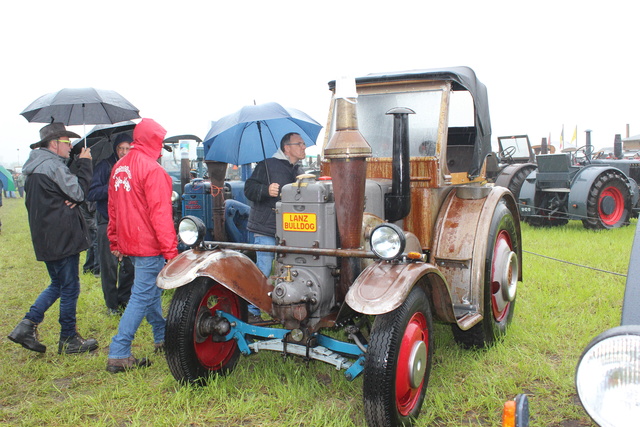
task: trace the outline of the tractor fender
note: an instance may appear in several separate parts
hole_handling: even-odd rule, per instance
[[[158,275],[156,283],[162,289],[174,289],[190,283],[199,277],[208,277],[219,283],[249,302],[255,305],[267,313],[271,313],[272,307],[272,301],[269,295],[273,288],[253,261],[242,253],[233,250],[223,249],[216,249],[211,251],[198,251],[190,250],[183,252],[168,262]]]
[[[518,163],[509,165],[502,170],[497,177],[495,181],[495,185],[508,188],[511,180],[514,175],[520,170],[526,167],[537,166],[533,163]]]
[[[370,265],[360,274],[349,289],[344,301],[357,312],[369,315],[377,315],[390,312],[399,307],[409,294],[412,288],[417,285],[424,287],[430,297],[431,304],[435,317],[446,322],[455,322],[455,318],[451,309],[451,297],[443,275],[436,266],[428,263],[419,262],[398,264],[380,261]]]
[[[632,199],[637,200],[636,188],[630,183],[628,177],[623,172],[616,168],[604,166],[584,166],[576,175],[572,181],[568,201],[567,210],[569,214],[574,215],[580,218],[587,218],[587,201],[591,188],[598,177],[609,171],[615,171],[622,175],[629,186],[632,194]]]
[[[457,311],[456,318],[460,319],[467,313],[473,320],[471,324],[465,324],[463,329],[467,329],[482,319],[485,279],[485,264],[487,256],[488,238],[494,213],[499,203],[503,200],[515,219],[517,239],[521,242],[521,232],[515,198],[506,187],[482,187],[483,192],[476,190],[477,197],[473,197],[473,192],[469,193],[464,187],[457,187],[446,197],[437,219],[431,260],[442,273],[448,285],[453,304]],[[519,266],[518,281],[522,281],[522,251],[520,242],[517,246],[517,258]]]

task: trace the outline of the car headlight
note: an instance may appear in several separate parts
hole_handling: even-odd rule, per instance
[[[186,245],[190,247],[198,246],[204,238],[206,230],[206,226],[200,218],[193,216],[186,216],[181,219],[178,228],[178,235],[181,241]]]
[[[385,223],[377,226],[372,232],[370,236],[370,242],[373,253],[380,258],[386,260],[392,260],[401,256],[405,248],[406,242],[406,238],[402,229],[394,224],[389,223]]]
[[[576,388],[582,405],[591,418],[601,427],[610,426],[635,425],[640,417],[640,325],[630,325],[613,328],[601,334],[591,341],[581,356],[576,371]]]
[[[180,196],[179,195],[176,191],[172,191],[171,198],[172,203],[173,203],[179,200]]]

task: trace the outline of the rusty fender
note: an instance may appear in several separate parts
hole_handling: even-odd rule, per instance
[[[267,279],[248,257],[234,250],[219,249],[204,251],[197,251],[189,250],[182,253],[167,263],[158,276],[157,281],[157,286],[163,289],[171,289],[180,287],[190,283],[198,277],[207,277],[224,286],[244,299],[255,305],[267,313],[271,313],[272,307],[272,301],[269,295],[273,288],[267,281]]]
[[[445,279],[439,270],[434,265],[427,263],[394,264],[386,262],[378,262],[368,266],[358,277],[350,288],[346,296],[345,301],[351,308],[358,312],[369,315],[377,315],[390,312],[400,306],[414,286],[419,283],[424,287],[430,297],[434,316],[439,320],[450,323],[455,322],[455,316],[453,312],[451,298]]]
[[[491,186],[483,187],[458,187],[449,193],[436,222],[436,232],[432,254],[432,260],[438,267],[448,284],[454,304],[467,306],[471,308],[483,306],[484,294],[485,262],[488,244],[487,240],[494,212],[498,203],[503,199],[515,217],[518,215],[517,206],[513,196],[505,187]],[[459,325],[464,331],[482,319],[480,316],[467,325]],[[516,224],[518,240],[521,242],[521,234],[518,221]],[[522,254],[519,250],[518,257],[519,266],[522,266]],[[520,268],[518,281],[522,281],[522,268]]]

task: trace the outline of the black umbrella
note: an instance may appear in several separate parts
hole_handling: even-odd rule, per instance
[[[113,144],[118,135],[122,133],[127,133],[131,134],[136,125],[134,121],[126,121],[121,123],[96,125],[84,138],[74,141],[71,153],[71,158],[80,154],[82,147],[90,147],[94,165],[100,161],[107,158],[114,153],[113,148]]]
[[[133,119],[140,118],[138,109],[123,97],[115,91],[90,88],[66,88],[59,91],[44,95],[34,101],[20,113],[30,122],[49,123],[54,122],[63,122],[66,126],[92,124],[111,124]]]

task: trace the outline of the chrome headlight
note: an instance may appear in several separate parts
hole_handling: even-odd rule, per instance
[[[172,203],[173,203],[179,200],[180,198],[179,194],[175,191],[172,191],[171,198]]]
[[[385,223],[377,226],[372,232],[370,236],[370,242],[373,253],[380,258],[386,260],[392,260],[401,256],[405,248],[406,242],[405,234],[401,228],[391,223]]]
[[[613,328],[601,334],[591,341],[581,356],[576,371],[576,388],[582,405],[591,418],[601,427],[610,426],[635,425],[640,417],[640,325],[630,325]]]
[[[181,219],[178,228],[178,236],[183,243],[190,247],[198,246],[203,241],[206,230],[206,226],[200,218],[193,216],[186,216]]]

